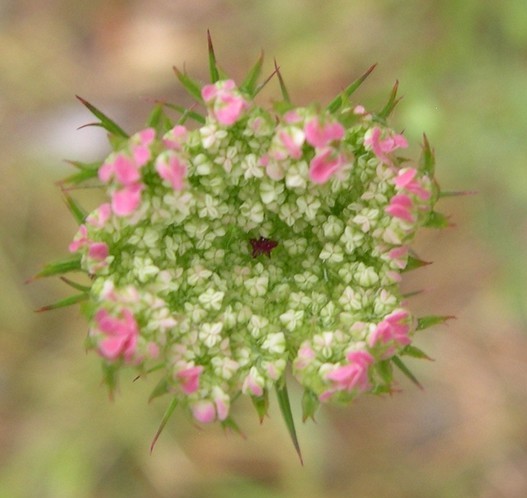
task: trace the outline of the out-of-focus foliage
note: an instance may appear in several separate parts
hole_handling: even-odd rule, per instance
[[[4,0],[0,5],[0,141],[2,152],[0,194],[0,417],[0,496],[12,497],[304,497],[522,497],[527,495],[527,363],[527,264],[527,179],[524,138],[527,127],[527,11],[523,0],[448,0],[441,2],[378,0],[213,1],[125,0]],[[419,391],[401,376],[402,394],[383,400],[365,398],[346,410],[322,409],[316,424],[298,425],[306,466],[301,469],[283,429],[277,406],[261,428],[250,407],[242,407],[239,419],[247,440],[209,428],[199,431],[177,416],[167,427],[151,457],[147,450],[164,408],[162,403],[143,404],[151,385],[142,380],[126,387],[111,404],[99,382],[98,362],[83,353],[84,324],[75,311],[65,310],[35,315],[32,310],[69,294],[59,280],[23,284],[43,263],[65,253],[75,227],[53,183],[69,172],[62,159],[96,160],[106,152],[102,129],[74,130],[92,119],[74,97],[76,92],[106,111],[130,132],[140,128],[154,99],[183,101],[170,66],[175,65],[207,78],[206,28],[211,29],[219,61],[235,78],[243,75],[263,48],[267,55],[264,71],[273,72],[272,57],[276,57],[295,103],[327,100],[375,62],[380,64],[356,97],[362,104],[379,104],[397,77],[404,98],[394,113],[397,126],[415,143],[425,130],[438,155],[437,173],[444,190],[478,190],[476,196],[445,199],[440,207],[458,227],[440,234],[430,233],[419,240],[419,256],[436,263],[405,278],[408,292],[423,288],[427,291],[411,298],[410,305],[420,315],[433,311],[457,316],[457,320],[423,333],[420,345],[437,360],[430,365],[411,364],[425,390]],[[279,94],[277,83],[260,94],[266,101]]]

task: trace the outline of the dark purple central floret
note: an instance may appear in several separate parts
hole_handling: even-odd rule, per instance
[[[250,239],[250,243],[252,247],[252,257],[255,258],[260,255],[265,253],[269,257],[271,256],[271,252],[278,244],[278,242],[262,237],[257,238],[259,239]]]

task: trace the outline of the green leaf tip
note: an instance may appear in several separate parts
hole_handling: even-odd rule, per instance
[[[302,421],[306,422],[309,418],[315,421],[315,414],[318,409],[320,402],[317,395],[311,390],[305,389],[302,399]]]
[[[65,189],[62,189],[62,193],[64,201],[68,209],[73,216],[75,220],[78,224],[82,224],[84,221],[88,213],[84,209],[78,202],[69,195]]]
[[[203,101],[201,94],[201,87],[196,81],[186,74],[186,72],[182,72],[174,65],[173,69],[180,83],[190,96],[194,98],[196,101],[201,102]]]
[[[423,390],[425,389],[423,387],[414,375],[410,370],[402,361],[398,356],[394,356],[390,359],[396,367],[415,385],[420,389]]]
[[[207,30],[208,53],[209,59],[209,67],[211,83],[216,83],[220,78],[215,55],[213,44],[210,32],[210,30]]]
[[[147,122],[147,126],[155,129],[158,133],[162,133],[167,129],[173,128],[173,124],[169,117],[166,114],[164,108],[164,104],[157,101],[149,116]]]
[[[396,80],[390,94],[388,101],[385,106],[378,114],[379,118],[386,119],[390,115],[398,103],[401,101],[402,97],[397,98],[397,95],[399,84],[398,80]]]
[[[403,271],[404,272],[406,272],[421,268],[432,264],[432,262],[425,261],[415,256],[409,254],[407,264]]]
[[[173,398],[170,404],[164,414],[160,424],[156,432],[150,445],[150,453],[152,453],[158,439],[177,406],[178,402],[177,398]]]
[[[60,281],[61,280],[68,285],[73,288],[77,290],[85,293],[90,292],[91,288],[91,287],[80,284],[69,279],[63,276],[60,277]]]
[[[283,100],[288,103],[292,103],[291,102],[290,96],[280,71],[280,68],[277,63],[276,59],[274,59],[274,62],[275,72],[278,78]]]
[[[449,217],[439,212],[435,211],[431,211],[428,216],[428,218],[423,225],[424,227],[438,229],[443,229],[454,225],[449,221]]]
[[[340,109],[351,96],[361,85],[373,71],[376,67],[378,63],[371,65],[366,72],[353,82],[332,101],[328,104],[327,109],[329,112],[334,113]]]
[[[301,465],[303,465],[303,459],[297,435],[293,417],[286,383],[284,382],[283,387],[276,386],[276,392],[279,405],[281,413],[287,428],[292,441],[294,447],[300,460]]]
[[[229,417],[227,418],[221,422],[222,428],[226,431],[231,431],[238,434],[238,435],[244,439],[247,439],[247,437],[240,428],[233,418]]]
[[[435,167],[435,153],[429,142],[428,137],[423,132],[423,136],[422,151],[420,161],[420,167],[423,171],[432,176],[434,175]]]
[[[399,353],[403,356],[408,356],[417,359],[424,359],[430,361],[434,361],[433,358],[432,358],[423,351],[415,346],[409,344]]]
[[[264,58],[264,54],[262,50],[259,58],[253,66],[248,73],[240,86],[240,89],[247,94],[252,98],[256,95],[256,91],[259,78],[261,74]]]
[[[268,392],[264,391],[263,395],[258,397],[254,396],[251,397],[252,402],[258,415],[260,423],[263,423],[263,421],[268,412],[269,404],[269,399]]]
[[[169,392],[169,383],[168,381],[164,376],[156,385],[152,391],[149,397],[148,401],[150,402],[159,397]]]
[[[446,198],[453,197],[466,196],[477,195],[480,193],[477,191],[441,191],[438,195],[439,198]]]
[[[79,255],[74,257],[50,263],[44,266],[45,267],[28,281],[32,281],[39,278],[53,276],[81,270],[81,259]]]
[[[118,125],[101,111],[80,96],[76,95],[76,98],[93,114],[100,120],[100,123],[95,123],[100,126],[106,129],[109,133],[120,136],[124,138],[129,138],[129,135]]]
[[[38,313],[66,307],[74,305],[89,299],[89,295],[86,293],[80,293],[82,294],[73,295],[58,301],[52,304],[44,306],[34,311],[38,312]]]
[[[450,320],[457,318],[452,315],[431,315],[427,316],[421,317],[417,319],[417,324],[416,331],[424,330],[433,326],[438,325],[445,323]]]

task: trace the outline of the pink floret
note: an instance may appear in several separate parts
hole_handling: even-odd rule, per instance
[[[160,155],[156,161],[155,168],[161,178],[169,183],[174,190],[182,190],[184,185],[184,180],[187,171],[187,167],[185,161],[175,153],[171,151],[168,151],[161,155]]]
[[[399,148],[404,148],[408,147],[408,143],[404,135],[396,134],[381,140],[381,129],[377,127],[372,127],[366,134],[364,140],[364,145],[370,148],[378,158],[384,163],[388,165],[392,165],[392,160],[386,155]]]
[[[136,350],[138,334],[138,325],[133,315],[129,310],[125,309],[121,312],[121,318],[110,315],[106,309],[100,309],[94,318],[97,323],[98,329],[105,337],[99,344],[99,352],[107,359],[114,360],[121,356],[126,361],[130,361],[134,357]]]
[[[309,176],[314,183],[322,184],[328,181],[332,175],[336,173],[345,163],[343,156],[339,154],[337,156],[332,149],[328,148],[318,153],[311,161],[310,165]]]
[[[328,146],[331,142],[340,140],[344,137],[345,131],[344,127],[339,122],[331,122],[323,124],[315,117],[306,123],[305,130],[306,139],[308,143],[315,147],[320,148]]]
[[[378,324],[376,328],[370,336],[369,341],[369,345],[372,347],[378,343],[385,344],[393,341],[400,345],[406,345],[410,344],[411,340],[409,336],[410,326],[407,322],[408,321],[409,313],[405,310],[395,310],[382,321]]]
[[[73,240],[68,247],[70,252],[75,252],[86,245],[90,242],[88,236],[87,227],[83,224],[79,226],[79,229]]]
[[[122,154],[118,154],[114,161],[113,165],[115,178],[123,185],[130,185],[137,182],[140,178],[140,174],[139,169],[137,165],[133,159],[127,156]]]
[[[199,389],[199,380],[200,376],[203,371],[203,366],[194,366],[178,372],[176,377],[180,379],[182,389],[185,394],[191,394]]]
[[[211,401],[203,400],[197,402],[191,406],[191,410],[195,419],[199,422],[204,423],[209,423],[213,422],[216,418],[216,412],[214,404]]]
[[[414,194],[423,200],[428,200],[432,194],[422,186],[420,182],[415,179],[417,172],[416,168],[404,168],[399,171],[398,175],[395,179],[394,182],[397,187],[401,189],[404,189]]]
[[[247,101],[236,91],[236,86],[234,80],[225,80],[212,85],[207,85],[202,88],[201,94],[205,102],[212,105],[212,113],[219,123],[225,126],[229,126],[237,122],[248,105]]]
[[[98,260],[104,260],[108,257],[109,253],[108,247],[106,243],[99,242],[95,242],[90,244],[88,251],[88,256],[93,259]]]
[[[414,217],[411,211],[412,209],[412,203],[411,199],[407,196],[403,194],[398,194],[393,196],[388,207],[385,208],[386,213],[390,214],[392,216],[403,220],[412,223],[415,221]]]
[[[144,187],[142,184],[132,184],[134,185],[127,186],[113,193],[111,203],[112,209],[115,215],[123,217],[132,214],[139,207],[141,200],[141,193]]]
[[[368,367],[373,363],[374,359],[371,354],[366,351],[354,351],[347,354],[347,358],[349,364],[339,367],[327,374],[326,378],[334,382],[335,384],[334,388],[339,391],[342,390],[350,391],[354,389],[358,389],[364,391],[369,388]]]

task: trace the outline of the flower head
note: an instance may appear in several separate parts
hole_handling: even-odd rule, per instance
[[[197,125],[184,124],[187,114],[176,124],[160,111],[146,129],[128,138],[110,119],[102,123],[120,138],[114,141],[114,151],[94,171],[109,199],[87,216],[69,248],[78,258],[75,264],[90,275],[93,283],[86,294],[90,324],[89,347],[100,354],[108,369],[132,365],[141,372],[161,371],[163,387],[201,424],[231,419],[232,402],[241,394],[252,397],[257,408],[265,410],[267,392],[283,384],[287,364],[315,407],[314,402],[348,401],[362,392],[389,392],[391,379],[384,364],[411,344],[416,325],[397,285],[410,257],[409,247],[418,229],[426,223],[433,211],[434,183],[430,164],[403,166],[393,152],[407,145],[406,139],[374,121],[362,106],[341,110],[342,97],[326,108],[284,106],[272,112],[254,104],[256,86],[247,83],[239,89],[232,79],[219,80],[215,71],[213,81],[198,92],[206,112],[205,117],[189,110]],[[196,97],[196,84],[180,75],[182,81]]]

